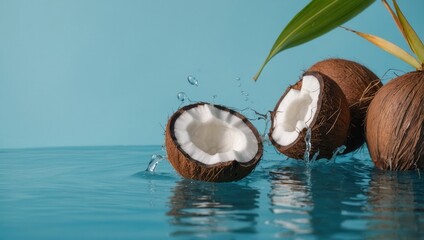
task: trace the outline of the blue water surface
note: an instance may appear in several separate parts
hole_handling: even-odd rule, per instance
[[[208,183],[182,179],[165,159],[160,162],[155,172],[145,172],[152,154],[165,154],[159,146],[118,146],[114,147],[83,147],[20,149],[0,149],[0,239],[218,239],[399,239],[419,239],[424,237],[424,181],[419,171],[413,171],[394,173],[377,170],[373,165],[365,148],[356,153],[339,156],[334,162],[320,161],[308,164],[304,162],[288,159],[276,153],[270,145],[266,147],[263,159],[253,173],[241,181],[232,183]]]

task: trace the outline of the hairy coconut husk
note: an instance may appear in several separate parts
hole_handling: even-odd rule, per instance
[[[350,120],[350,112],[346,98],[339,86],[332,80],[328,77],[317,72],[307,72],[303,75],[312,75],[316,77],[320,84],[320,94],[318,100],[316,113],[309,127],[311,128],[311,156],[319,151],[318,158],[325,158],[329,159],[332,157],[334,150],[343,145],[346,140],[349,128]],[[280,152],[291,158],[298,159],[303,159],[306,148],[305,138],[307,129],[301,130],[297,139],[292,144],[285,146],[280,145],[271,137],[274,130],[274,122],[280,103],[291,89],[300,90],[302,86],[302,80],[300,80],[294,85],[290,86],[278,101],[274,110],[271,115],[271,128],[269,134],[270,141],[276,148]]]
[[[351,119],[351,124],[347,140],[344,144],[346,147],[345,154],[356,150],[364,144],[365,138],[364,121],[369,104],[376,93],[382,86],[380,79],[370,70],[361,64],[349,60],[334,58],[321,61],[313,65],[308,71],[317,71],[329,77],[337,83],[345,95],[350,109]]]
[[[258,132],[251,122],[243,115],[235,111],[219,105],[213,105],[218,109],[229,112],[234,115],[238,116],[249,127],[256,137],[258,144],[258,151],[254,158],[248,162],[244,163],[235,160],[209,165],[202,163],[194,159],[183,150],[177,141],[174,130],[174,125],[179,116],[185,111],[208,103],[201,102],[194,104],[188,105],[180,109],[173,114],[169,120],[166,128],[165,141],[168,160],[179,174],[186,178],[211,182],[226,182],[239,180],[247,176],[255,168],[263,154],[263,148],[262,141]]]
[[[381,169],[396,170],[420,169],[424,168],[424,71],[415,71],[403,75],[392,80],[380,89],[370,104],[366,118],[366,135],[369,152],[376,166]]]

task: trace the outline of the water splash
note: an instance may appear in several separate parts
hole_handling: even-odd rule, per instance
[[[263,131],[261,135],[263,142],[267,144],[270,144],[270,141],[267,135],[268,135],[271,119],[271,113],[270,111],[266,112],[268,113],[262,114],[256,112],[258,117],[257,116],[257,120],[264,120],[264,127]]]
[[[319,149],[313,156],[311,160],[309,161],[312,162],[316,161],[319,154],[319,152],[320,154]]]
[[[307,162],[310,162],[310,152],[312,147],[311,140],[311,128],[307,128],[306,134],[305,137],[305,142],[306,146],[304,155],[303,159]]]
[[[240,110],[236,108],[233,110],[235,110],[241,113],[245,116],[251,121],[264,121],[264,129],[261,135],[261,137],[264,143],[269,143],[269,140],[267,136],[269,128],[271,116],[271,112],[269,111],[268,111],[265,113],[261,113],[257,111],[250,107],[246,107],[246,108]]]
[[[341,154],[345,151],[346,147],[347,146],[343,145],[339,147],[333,151],[333,154],[330,160],[330,162],[334,162],[337,156],[337,155]]]
[[[189,83],[190,84],[196,86],[198,86],[198,80],[196,79],[197,78],[191,75],[189,75],[188,77],[187,75],[187,80]]]
[[[187,99],[188,101],[188,97],[185,92],[178,92],[177,95],[177,99],[182,103],[186,101]]]
[[[148,172],[154,172],[157,166],[161,160],[166,159],[161,155],[157,154],[153,154],[151,157],[151,161],[150,161],[146,170]]]

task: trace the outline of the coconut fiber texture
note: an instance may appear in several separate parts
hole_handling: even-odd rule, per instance
[[[172,115],[168,122],[166,129],[165,139],[167,155],[168,159],[176,171],[185,178],[211,182],[226,182],[239,180],[247,176],[254,169],[261,159],[263,152],[263,145],[259,133],[250,121],[244,115],[220,105],[215,105],[213,106],[223,111],[227,111],[243,120],[243,121],[255,135],[258,143],[258,151],[251,161],[243,163],[236,160],[228,161],[211,165],[208,165],[200,162],[190,156],[182,149],[175,136],[174,125],[176,121],[184,111],[209,103],[197,103],[195,104],[188,105],[180,109]]]
[[[366,119],[366,135],[368,147],[370,153],[373,161],[378,168],[392,170],[424,169],[424,72],[420,71],[415,71],[403,75],[392,80],[380,89],[372,101],[369,107]]]
[[[346,140],[349,128],[350,120],[350,112],[346,98],[339,86],[332,80],[328,77],[317,72],[308,72],[303,75],[313,75],[318,79],[320,86],[320,93],[318,99],[316,113],[309,127],[311,128],[311,148],[310,155],[312,156],[319,151],[318,158],[325,158],[330,159],[336,149],[344,144]],[[298,138],[292,144],[285,146],[280,145],[271,137],[274,130],[274,123],[278,108],[281,102],[291,89],[300,90],[302,86],[302,79],[294,85],[289,87],[279,100],[271,116],[272,123],[269,135],[270,140],[277,150],[291,158],[298,159],[303,159],[305,154],[306,146],[305,138],[307,130],[306,128],[300,131]]]
[[[317,71],[327,76],[337,83],[345,95],[350,109],[351,121],[348,137],[345,143],[346,149],[343,153],[348,153],[356,150],[364,144],[365,140],[365,133],[364,126],[366,113],[369,105],[376,92],[382,87],[382,84],[378,77],[370,70],[364,66],[356,62],[343,59],[332,58],[318,62],[311,67],[308,71]]]

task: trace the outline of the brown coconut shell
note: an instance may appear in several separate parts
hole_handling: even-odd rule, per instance
[[[329,77],[338,84],[345,95],[350,109],[351,119],[351,124],[347,140],[344,144],[346,147],[345,154],[356,150],[364,144],[365,140],[365,136],[364,123],[367,110],[370,103],[375,94],[382,86],[380,79],[370,70],[366,67],[356,62],[348,60],[335,58],[331,58],[319,62],[313,65],[308,71],[317,71]]]
[[[261,159],[263,152],[263,143],[257,130],[253,125],[246,117],[239,113],[226,107],[219,105],[215,105],[213,106],[223,111],[227,111],[243,120],[243,121],[255,135],[258,142],[258,151],[254,158],[248,162],[239,162],[235,159],[231,161],[209,165],[203,163],[194,159],[183,150],[177,140],[175,135],[174,126],[175,122],[184,111],[209,103],[200,102],[195,104],[188,105],[181,108],[172,115],[169,120],[166,128],[165,141],[168,160],[169,160],[171,164],[178,173],[185,178],[211,182],[227,182],[240,180],[245,177],[251,172],[252,172]]]
[[[311,129],[311,148],[310,155],[312,156],[319,151],[318,158],[325,158],[330,159],[336,149],[344,144],[348,135],[350,120],[350,112],[346,98],[339,86],[332,80],[328,77],[317,72],[307,72],[303,75],[312,75],[317,78],[320,84],[320,94],[318,100],[316,113],[310,125]],[[271,137],[274,130],[274,122],[280,103],[291,89],[300,90],[302,86],[302,80],[299,80],[296,84],[289,87],[279,100],[271,115],[271,128],[269,134],[270,141],[276,148],[280,152],[291,158],[298,159],[303,159],[306,148],[305,138],[307,129],[303,129],[296,140],[291,144],[287,146],[283,146],[279,144]]]
[[[415,71],[403,75],[392,80],[380,89],[370,104],[366,118],[366,135],[368,148],[372,159],[376,166],[381,169],[394,170],[424,169],[424,71]]]

